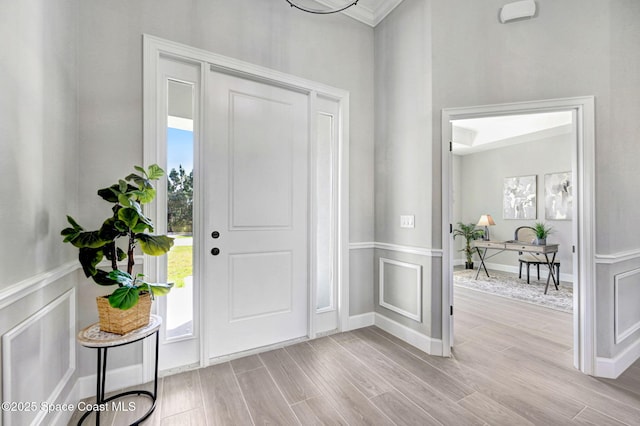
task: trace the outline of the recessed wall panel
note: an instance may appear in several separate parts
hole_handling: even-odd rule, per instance
[[[379,269],[379,289],[380,305],[384,307],[416,321],[421,321],[421,269],[421,265],[380,258]]]
[[[229,311],[231,316],[230,321],[236,321],[256,318],[256,317],[288,312],[292,311],[292,279],[293,255],[291,251],[230,255],[230,275],[229,286],[230,304]]]
[[[292,226],[293,154],[293,138],[291,122],[293,116],[292,105],[278,101],[241,93],[231,92],[230,131],[229,135],[230,163],[229,169],[231,186],[230,197],[231,228],[286,228]]]
[[[640,309],[638,308],[640,299],[640,268],[614,276],[614,283],[615,314],[615,336],[616,344],[620,343],[633,334],[640,330]]]
[[[18,325],[2,336],[3,396],[4,402],[35,402],[39,404],[44,402],[53,403],[69,380],[75,370],[75,290],[70,290]],[[26,424],[39,423],[47,413],[39,409],[39,405],[37,410],[9,410],[3,412],[3,424]]]

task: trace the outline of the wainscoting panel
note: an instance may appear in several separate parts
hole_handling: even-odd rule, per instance
[[[380,306],[389,309],[415,321],[421,322],[422,304],[422,266],[415,264],[383,258],[379,259],[379,302]]]
[[[615,343],[619,344],[640,329],[640,309],[638,309],[638,301],[640,301],[640,268],[614,275],[614,299]]]
[[[75,289],[71,289],[10,330],[2,336],[3,402],[37,402],[37,409],[28,411],[20,410],[3,412],[3,424],[12,425],[39,424],[47,414],[46,410],[40,410],[40,403],[54,403],[71,378],[76,368],[75,331],[76,317],[75,313],[76,297]]]

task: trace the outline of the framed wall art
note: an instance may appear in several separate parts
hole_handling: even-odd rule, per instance
[[[572,174],[570,171],[550,174],[545,174],[544,178],[545,194],[545,219],[550,220],[572,220]]]
[[[536,193],[537,195],[536,175],[528,176],[509,177],[504,179],[503,200],[503,219],[537,219],[537,206]]]

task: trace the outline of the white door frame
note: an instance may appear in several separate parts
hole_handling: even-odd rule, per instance
[[[144,34],[143,39],[143,127],[144,131],[143,162],[145,167],[158,161],[158,123],[160,119],[158,112],[157,85],[159,80],[158,65],[161,56],[173,58],[190,63],[200,64],[201,72],[200,103],[202,103],[206,89],[206,73],[212,69],[276,85],[307,94],[310,100],[310,122],[314,122],[313,118],[316,111],[316,100],[319,96],[336,101],[339,106],[339,136],[335,148],[336,155],[333,166],[336,173],[338,194],[332,213],[336,229],[335,247],[333,260],[336,267],[339,325],[339,330],[346,330],[348,325],[349,286],[349,92],[344,90],[196,48]],[[196,321],[199,322],[200,354],[200,366],[205,368],[209,363],[208,340],[205,335],[205,317],[207,310],[205,304],[205,296],[198,299],[200,316]],[[315,278],[310,276],[314,269],[315,259],[309,258],[310,284],[308,302],[309,319],[308,324],[308,338],[316,337],[313,318],[316,311],[316,297]],[[154,356],[153,342],[145,342],[143,353],[144,381],[153,379],[152,361]],[[159,268],[156,258],[145,256],[144,269],[146,274],[152,274]],[[197,209],[194,213],[194,228],[201,229],[203,213]],[[148,214],[153,221],[158,215],[158,205],[151,205]],[[194,264],[202,265],[204,253],[194,252]],[[315,213],[309,212],[310,233],[315,227]],[[310,131],[311,146],[315,146],[315,128],[312,124]],[[314,238],[310,235],[309,244],[313,244]],[[200,282],[205,282],[199,277],[193,277]],[[313,250],[308,250],[311,257]],[[202,119],[199,124],[202,130]],[[196,170],[197,178],[201,177]],[[198,267],[199,272],[204,268]]]
[[[576,125],[577,140],[573,148],[572,159],[577,201],[574,205],[575,218],[574,228],[577,232],[577,262],[574,266],[574,300],[574,366],[586,374],[594,374],[596,356],[595,345],[596,340],[595,331],[595,195],[595,119],[594,96],[580,97],[491,105],[442,109],[441,127],[442,169],[442,239],[443,246],[442,289],[442,328],[443,356],[451,356],[451,343],[452,317],[450,312],[453,301],[451,297],[452,282],[451,277],[451,245],[450,226],[452,222],[452,171],[450,165],[450,141],[452,141],[452,120],[494,116],[559,111],[574,111],[577,120]]]

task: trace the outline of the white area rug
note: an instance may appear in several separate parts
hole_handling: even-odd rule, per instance
[[[456,270],[454,273],[454,285],[518,300],[543,306],[549,308],[567,312],[572,312],[573,294],[571,286],[561,282],[557,291],[551,280],[548,293],[544,295],[544,288],[546,284],[546,279],[538,281],[532,277],[530,284],[526,284],[526,279],[519,279],[518,275],[494,271],[490,271],[490,279],[482,270],[476,281],[475,276],[478,270]]]

